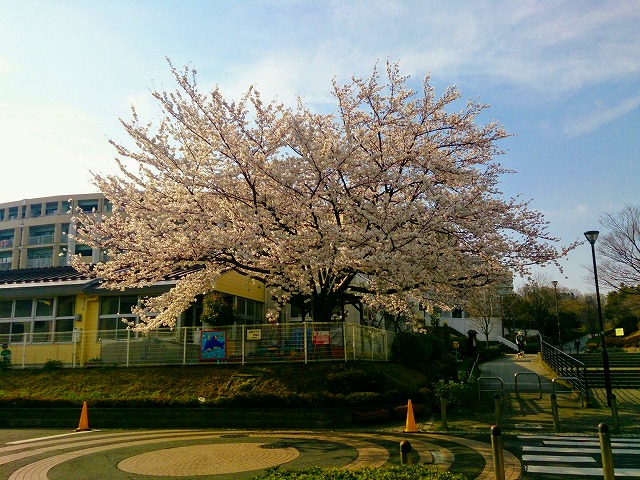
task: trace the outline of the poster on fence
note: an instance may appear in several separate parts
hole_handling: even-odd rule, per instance
[[[330,331],[314,331],[313,334],[313,344],[316,345],[329,345],[331,339],[330,335]]]
[[[201,353],[200,357],[201,361],[213,361],[226,359],[226,331],[222,330],[203,330],[201,333]]]

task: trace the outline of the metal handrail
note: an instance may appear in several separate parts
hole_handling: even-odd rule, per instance
[[[589,393],[586,364],[554,347],[547,342],[540,335],[540,343],[542,360],[561,377],[569,377],[574,378],[575,385],[573,386],[578,389],[586,401],[589,402]]]
[[[579,381],[580,379],[576,377],[557,377],[552,379],[552,391],[554,395],[555,393],[555,384],[556,380],[565,380],[569,381],[573,380],[575,381]],[[581,401],[582,406],[584,407],[585,400],[583,395],[580,389],[578,388],[577,390],[580,395]],[[573,383],[569,382],[572,387],[573,389]]]

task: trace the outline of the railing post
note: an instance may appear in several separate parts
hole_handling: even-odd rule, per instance
[[[442,426],[443,430],[447,430],[448,429],[447,416],[447,401],[445,397],[441,397],[440,399],[441,415]]]
[[[500,396],[499,394],[494,394],[494,399],[495,417],[496,425],[501,425],[502,412],[502,408]]]
[[[307,364],[308,362],[308,351],[307,330],[307,324],[306,320],[303,324],[303,336],[304,356],[304,363]]]
[[[130,338],[131,330],[127,328],[126,352],[126,364],[127,368],[129,366],[130,358]]]
[[[496,480],[505,480],[504,460],[504,456],[502,444],[501,431],[500,427],[496,425],[491,427],[491,442],[492,448],[495,477]]]
[[[245,364],[246,344],[246,325],[242,325],[241,333],[242,337],[241,344],[241,364],[243,365]]]
[[[608,424],[604,423],[599,423],[598,428],[603,470],[603,480],[614,480],[615,478],[610,437]]]
[[[343,321],[342,326],[342,338],[343,352],[344,360],[346,363],[348,359],[347,346],[347,335],[346,333],[347,323]]]
[[[553,393],[550,397],[551,401],[552,417],[553,417],[554,429],[555,433],[560,431],[560,426],[558,409],[557,400],[555,393]]]
[[[183,362],[182,360],[183,365],[186,365],[187,359],[187,345],[188,327],[184,326],[186,327],[183,327],[183,332],[184,337],[183,342]]]

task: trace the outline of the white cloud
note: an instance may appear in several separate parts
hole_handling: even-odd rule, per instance
[[[597,129],[601,126],[613,121],[635,110],[640,106],[640,95],[635,97],[627,98],[614,105],[601,105],[595,106],[590,110],[580,115],[576,115],[565,121],[563,130],[569,137],[574,137],[588,133]]]

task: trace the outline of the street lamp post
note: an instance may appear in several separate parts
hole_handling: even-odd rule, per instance
[[[596,291],[596,297],[599,321],[600,332],[602,348],[602,353],[604,373],[605,387],[608,406],[611,406],[612,390],[608,354],[606,346],[603,320],[599,289],[595,251],[595,243],[599,235],[599,231],[588,231],[583,233],[591,246],[592,254],[594,275]]]
[[[555,310],[557,322],[558,330],[558,334],[559,348],[562,352],[563,351],[562,344],[562,339],[561,335],[560,322],[558,308],[558,300],[557,289],[558,281],[554,280],[552,284],[554,288],[555,304]]]

